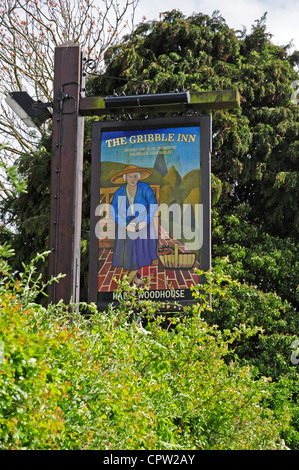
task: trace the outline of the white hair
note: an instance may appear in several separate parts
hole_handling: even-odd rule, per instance
[[[140,178],[141,177],[140,172],[136,172],[138,176],[138,181]],[[126,183],[126,180],[127,174],[124,174],[123,177],[123,178]]]

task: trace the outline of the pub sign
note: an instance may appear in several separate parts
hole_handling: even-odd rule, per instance
[[[196,268],[206,271],[211,267],[211,227],[210,214],[211,210],[210,185],[211,116],[196,116],[198,117],[168,118],[150,120],[106,121],[93,123],[92,132],[91,208],[90,229],[89,284],[89,302],[95,302],[100,310],[105,310],[110,303],[117,305],[120,294],[117,290],[117,280],[126,275],[129,282],[139,286],[148,285],[147,289],[141,290],[141,297],[162,302],[166,304],[175,302],[183,306],[193,301],[191,286],[201,282]]]

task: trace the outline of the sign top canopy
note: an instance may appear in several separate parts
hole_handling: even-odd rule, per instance
[[[173,98],[166,103],[159,101],[158,97],[166,94],[147,95],[143,95],[143,100],[139,103],[135,96],[130,96],[117,97],[117,101],[101,97],[81,98],[79,110],[81,116],[94,115],[102,115],[107,114],[111,111],[116,114],[123,114],[124,112],[133,113],[166,112],[172,111],[177,112],[183,112],[194,111],[201,112],[205,111],[227,109],[240,107],[240,96],[237,90],[233,89],[231,90],[203,91],[201,92],[188,92],[188,98],[185,102],[181,101],[175,100],[176,95],[181,96],[181,93],[172,93],[168,95]],[[145,97],[155,96],[155,100],[145,99]]]

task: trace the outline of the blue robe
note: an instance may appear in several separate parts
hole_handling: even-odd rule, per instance
[[[129,201],[126,194],[126,184],[118,188],[115,193],[112,202],[112,206],[114,210],[114,218],[116,226],[112,265],[116,267],[119,266],[127,270],[137,270],[143,266],[149,266],[154,259],[157,259],[156,249],[157,243],[157,234],[153,222],[153,217],[158,207],[153,191],[147,183],[143,182],[137,182],[137,189],[134,201],[133,216],[131,211]],[[126,231],[126,226],[133,221],[137,224],[143,221],[147,222],[147,226],[135,233]]]

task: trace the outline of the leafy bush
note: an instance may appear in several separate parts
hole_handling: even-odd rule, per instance
[[[288,237],[282,238],[275,236],[261,230],[258,224],[253,224],[250,220],[252,210],[247,205],[239,205],[221,215],[215,208],[213,212],[213,227],[214,259],[228,256],[230,261],[229,267],[231,276],[235,279],[246,282],[262,291],[275,293],[298,309],[299,305],[299,291],[298,282],[299,274],[298,245],[297,240]]]
[[[257,329],[244,325],[222,332],[202,319],[202,314],[210,309],[201,292],[195,289],[195,306],[180,315],[158,315],[159,304],[144,301],[138,304],[140,312],[135,314],[136,290],[123,281],[119,288],[128,292],[127,300],[122,300],[118,308],[111,308],[103,314],[93,309],[91,315],[83,315],[62,304],[45,308],[35,303],[34,298],[44,286],[38,289],[33,262],[18,281],[10,278],[8,262],[1,260],[1,266],[4,277],[0,289],[1,298],[0,337],[5,347],[5,361],[0,367],[0,418],[1,426],[0,445],[2,449],[203,449],[270,449],[285,448],[279,434],[288,428],[288,410],[282,408],[279,418],[265,404],[271,397],[268,380],[263,377],[254,380],[249,366],[240,364],[232,349],[234,344],[257,333]],[[220,271],[207,286],[207,291],[221,292],[224,278]],[[2,255],[10,254],[7,247],[2,250]]]
[[[221,279],[221,287],[217,291],[213,288],[213,310],[209,312],[203,311],[202,316],[210,325],[217,324],[221,331],[230,330],[242,323],[249,328],[256,327],[258,332],[249,338],[242,337],[234,345],[234,350],[241,364],[248,364],[256,377],[267,377],[271,381],[269,385],[271,396],[266,401],[266,406],[270,406],[277,418],[282,414],[287,406],[292,417],[289,429],[282,434],[289,447],[295,450],[299,448],[299,420],[297,403],[298,399],[298,365],[292,363],[291,359],[292,349],[292,344],[298,337],[298,312],[291,303],[283,299],[274,292],[263,292],[253,285],[232,278],[230,273],[234,274],[239,265],[234,263],[229,258],[221,259],[217,258],[214,262],[212,277],[211,282],[215,282],[216,278]]]

